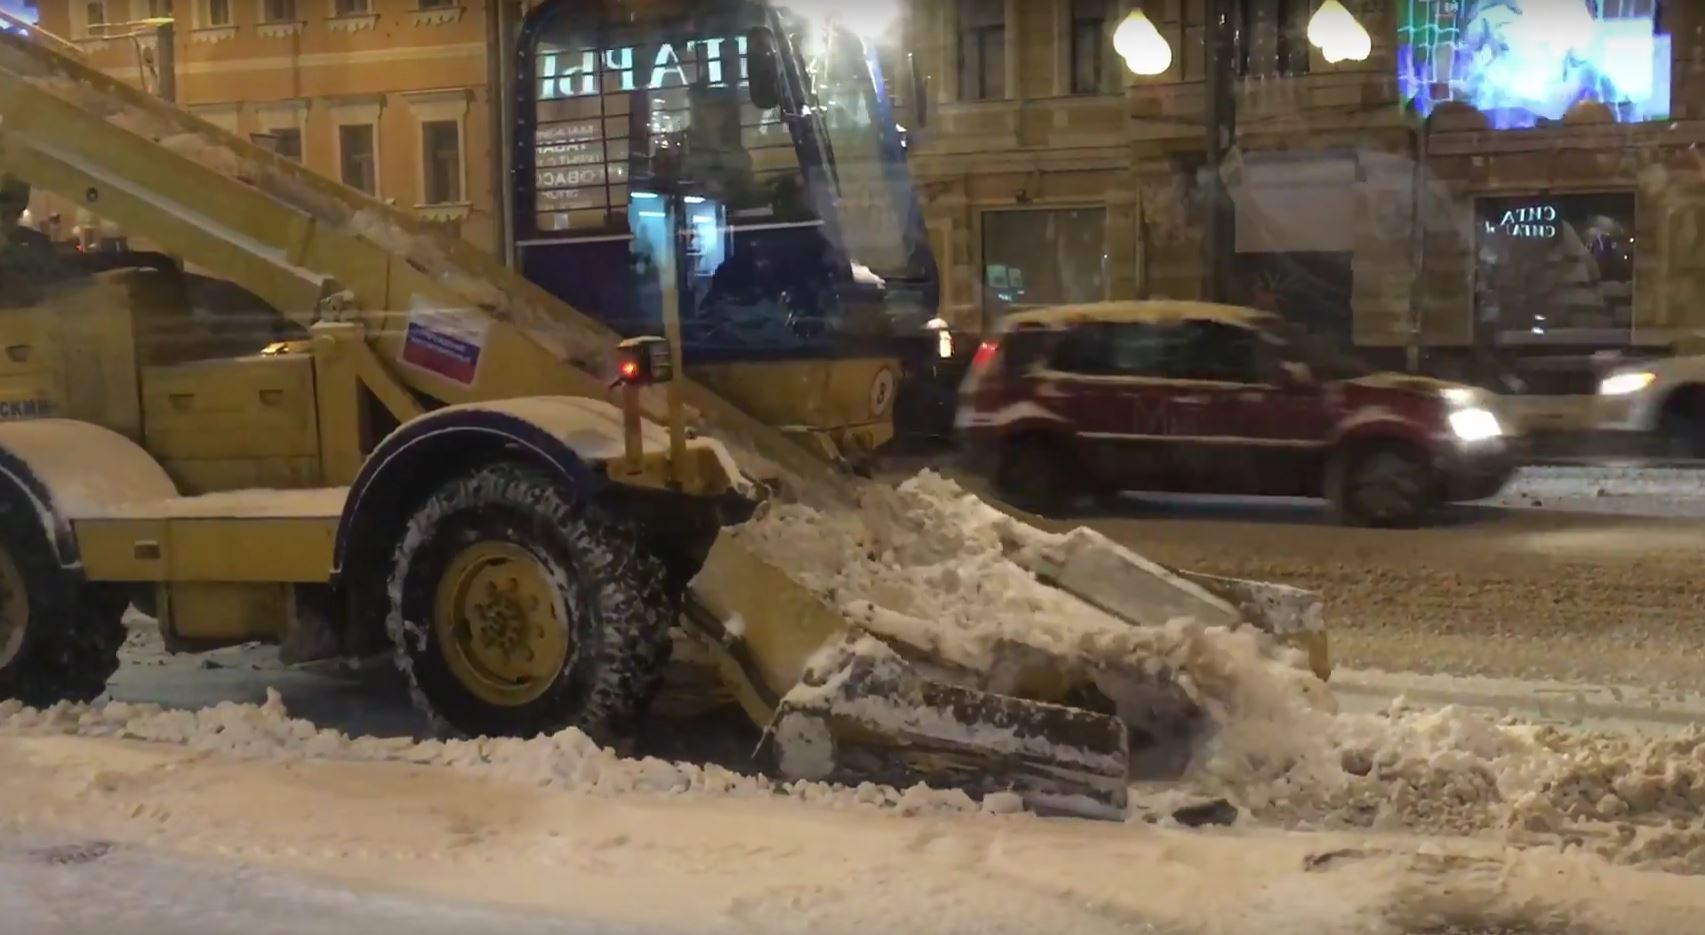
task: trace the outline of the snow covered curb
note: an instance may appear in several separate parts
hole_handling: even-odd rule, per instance
[[[0,702],[0,736],[42,736],[67,735],[164,743],[247,759],[285,762],[307,760],[395,762],[457,770],[548,789],[600,795],[645,794],[665,796],[720,795],[743,797],[787,796],[834,808],[879,807],[913,815],[1010,811],[1010,803],[997,799],[980,805],[958,790],[935,790],[920,785],[903,791],[867,783],[854,788],[818,783],[786,783],[737,773],[719,766],[671,762],[653,758],[624,758],[573,729],[529,739],[485,738],[416,741],[409,738],[352,737],[289,716],[278,693],[269,689],[264,705],[226,703],[194,710],[168,709],[155,705],[112,702],[102,705],[59,704],[39,711],[12,701]]]

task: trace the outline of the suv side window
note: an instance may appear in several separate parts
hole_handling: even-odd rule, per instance
[[[1116,373],[1126,376],[1168,378],[1174,376],[1174,359],[1178,351],[1179,330],[1169,326],[1150,323],[1120,323],[1110,327],[1112,365]]]
[[[1050,365],[1052,369],[1067,373],[1103,376],[1116,374],[1109,335],[1111,326],[1103,323],[1086,323],[1072,326],[1061,335],[1055,346]]]
[[[1261,383],[1266,379],[1262,362],[1270,356],[1261,346],[1261,338],[1254,330],[1204,319],[1185,322],[1182,346],[1177,356],[1173,376],[1182,379],[1239,383]]]

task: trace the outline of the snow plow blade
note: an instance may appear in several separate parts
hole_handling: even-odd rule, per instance
[[[778,767],[787,778],[856,783],[866,781],[904,786],[918,783],[959,788],[976,797],[995,792],[1014,792],[1033,810],[1101,818],[1124,817],[1130,763],[1130,732],[1113,714],[982,690],[973,673],[958,673],[903,654],[903,650],[858,627],[785,572],[756,555],[736,537],[725,534],[717,539],[689,590],[683,618],[688,630],[711,649],[723,682],[752,721],[766,727]]]
[[[1158,626],[1179,618],[1190,618],[1205,626],[1237,627],[1250,624],[1306,654],[1309,669],[1323,681],[1329,678],[1331,668],[1321,600],[1314,592],[1276,584],[1212,576],[1169,569],[1145,558],[1092,530],[1077,528],[1057,542],[1038,541],[1024,535],[1025,526],[1007,528],[1004,540],[1009,557],[1045,582],[1135,626]]]

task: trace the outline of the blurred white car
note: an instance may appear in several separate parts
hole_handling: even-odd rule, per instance
[[[1602,378],[1595,403],[1597,427],[1602,431],[1645,434],[1662,453],[1686,457],[1705,457],[1705,355],[1687,355],[1641,361],[1614,369]]]

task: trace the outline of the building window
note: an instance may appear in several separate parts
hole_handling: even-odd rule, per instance
[[[426,10],[453,8],[458,5],[459,0],[419,0],[417,9]]]
[[[428,205],[456,204],[462,201],[462,165],[460,131],[460,122],[453,120],[429,120],[421,123],[421,132],[423,163],[422,170],[422,203]]]
[[[173,14],[173,0],[147,0],[146,7],[146,18],[171,18]]]
[[[205,26],[212,28],[228,27],[232,25],[232,20],[230,4],[230,0],[206,0],[206,15]]]
[[[349,124],[338,126],[340,178],[344,184],[369,195],[374,195],[377,191],[376,135],[374,124]]]
[[[993,100],[1006,98],[1006,43],[1005,0],[958,0],[958,57],[959,95],[962,100]]]
[[[1238,8],[1239,46],[1235,58],[1238,74],[1245,76],[1299,76],[1309,73],[1310,49],[1306,34],[1308,20],[1311,14],[1309,0],[1245,0]]]
[[[1112,43],[1112,29],[1117,13],[1117,0],[1071,0],[1070,47],[1071,77],[1070,89],[1073,94],[1104,94],[1118,92],[1121,75]]]
[[[283,157],[299,162],[302,158],[302,131],[297,127],[279,127],[255,134],[251,138],[253,142]]]
[[[1587,360],[1594,352],[1626,348],[1632,340],[1636,247],[1634,193],[1609,193],[1487,198],[1477,201],[1476,340],[1480,350],[1517,372],[1535,393],[1590,391],[1594,384],[1589,366],[1572,373],[1558,364],[1569,354]]]
[[[91,32],[97,31],[99,27],[105,26],[108,22],[106,3],[102,0],[91,0],[85,4],[86,25]]]
[[[371,12],[372,8],[371,0],[334,0],[334,15],[339,17],[358,16],[365,15]]]
[[[991,324],[1012,309],[1032,306],[1097,302],[1106,299],[1108,261],[1105,247],[1106,209],[1098,208],[992,211],[983,213],[983,303],[986,322]]]
[[[298,16],[296,0],[262,0],[262,22],[276,24],[298,22]]]

